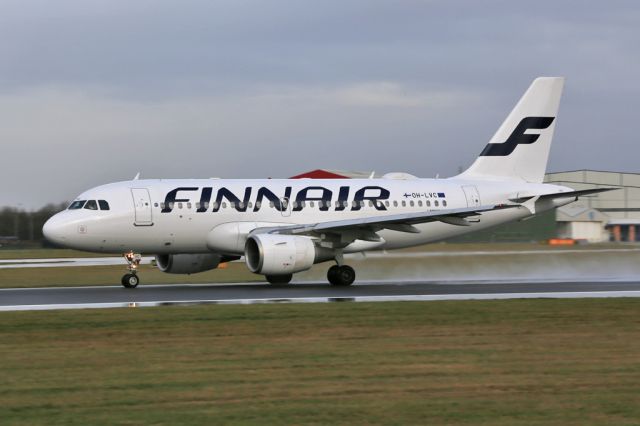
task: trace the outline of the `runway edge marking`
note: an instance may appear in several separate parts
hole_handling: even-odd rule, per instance
[[[564,292],[522,293],[467,294],[431,295],[364,296],[344,297],[317,297],[293,298],[232,299],[193,300],[173,301],[121,302],[74,304],[51,304],[29,305],[0,306],[0,311],[60,310],[71,309],[135,308],[139,307],[182,306],[213,304],[258,304],[281,303],[324,303],[347,302],[378,302],[401,301],[436,301],[469,300],[495,300],[518,299],[552,299],[575,298],[605,298],[628,297],[640,297],[640,291],[595,291],[593,292]]]

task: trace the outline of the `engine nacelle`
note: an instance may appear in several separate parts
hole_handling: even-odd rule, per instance
[[[281,235],[273,234],[260,234],[250,236],[245,243],[245,258],[246,264],[249,270],[254,273],[266,275],[283,275],[303,271],[309,269],[315,263],[322,260],[318,258],[316,248],[311,238],[298,236]]]
[[[201,272],[217,268],[222,259],[222,255],[211,253],[205,253],[203,254],[172,254],[156,255],[156,261],[157,267],[163,272],[177,274],[188,274]]]

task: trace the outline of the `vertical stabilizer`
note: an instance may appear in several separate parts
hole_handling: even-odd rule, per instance
[[[528,182],[542,182],[545,173],[550,147],[554,132],[559,105],[564,83],[564,77],[541,77],[535,79],[471,167],[458,176],[463,178],[480,179],[485,178],[522,180]]]

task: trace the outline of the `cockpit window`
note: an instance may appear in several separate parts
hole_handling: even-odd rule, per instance
[[[86,202],[86,200],[79,200],[72,202],[70,206],[67,208],[70,210],[77,209],[81,209],[84,205]]]
[[[98,200],[98,205],[99,203],[100,210],[110,210],[110,208],[108,202],[104,200]]]
[[[95,200],[88,200],[84,206],[84,209],[94,210],[98,210],[98,208],[97,204]]]

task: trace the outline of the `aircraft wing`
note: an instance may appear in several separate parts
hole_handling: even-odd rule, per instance
[[[258,228],[252,231],[251,234],[268,233],[291,235],[325,236],[330,233],[340,237],[340,241],[347,244],[357,239],[368,241],[380,241],[380,237],[375,232],[385,229],[411,233],[417,233],[421,231],[413,225],[423,223],[438,221],[454,225],[463,226],[470,226],[474,218],[486,212],[508,208],[520,207],[516,205],[489,205],[474,207],[386,215],[387,216],[375,216],[352,219],[278,227]]]

